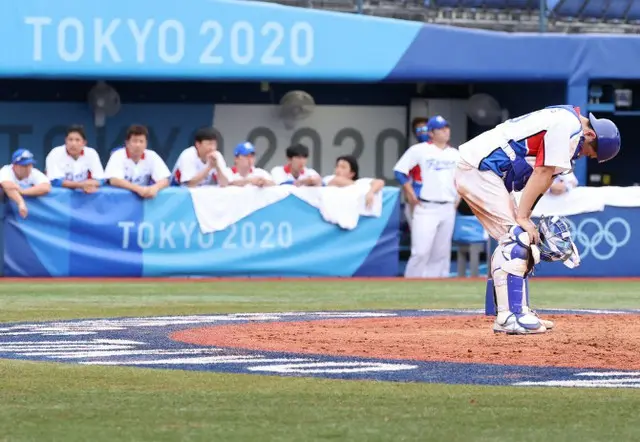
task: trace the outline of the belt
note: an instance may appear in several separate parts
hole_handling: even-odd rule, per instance
[[[439,201],[427,200],[420,198],[418,198],[421,202],[437,204],[453,204],[453,202],[447,201]]]

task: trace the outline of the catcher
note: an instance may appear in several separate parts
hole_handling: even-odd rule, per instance
[[[512,334],[530,334],[543,333],[554,327],[551,321],[541,319],[529,308],[527,279],[533,267],[541,258],[541,249],[554,243],[541,244],[541,232],[530,219],[533,208],[539,199],[550,188],[555,176],[572,169],[574,160],[582,156],[596,159],[600,162],[611,160],[620,152],[621,141],[618,129],[611,120],[595,118],[591,113],[587,119],[580,114],[580,109],[569,106],[552,106],[507,121],[459,146],[460,156],[455,177],[457,189],[487,231],[499,244],[492,258],[488,290],[495,292],[498,313],[492,330]],[[523,191],[517,208],[511,194],[512,191]],[[539,225],[540,229],[554,225]]]

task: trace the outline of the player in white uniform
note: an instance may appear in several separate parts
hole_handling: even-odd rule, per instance
[[[301,144],[296,144],[287,148],[286,153],[288,161],[286,165],[282,166],[277,166],[272,169],[271,174],[276,185],[314,186],[318,186],[322,185],[322,180],[320,176],[314,169],[306,167],[309,154],[309,149],[305,146]]]
[[[25,149],[18,149],[12,154],[12,165],[6,165],[0,169],[0,185],[8,197],[16,203],[19,213],[22,218],[27,218],[28,210],[25,202],[23,196],[35,197],[44,195],[50,192],[51,188],[51,184],[48,178],[41,172],[33,167],[35,161],[31,152]]]
[[[195,135],[194,145],[184,150],[179,157],[173,171],[173,178],[175,183],[189,187],[195,187],[209,185],[224,187],[228,185],[231,176],[223,156],[217,149],[217,136],[214,129],[209,127],[199,129]]]
[[[129,190],[144,198],[154,198],[159,191],[169,186],[171,173],[160,156],[152,150],[147,149],[148,131],[146,127],[138,125],[133,125],[127,131],[125,148],[116,150],[112,153],[105,170],[105,176],[112,186]]]
[[[447,144],[450,138],[449,124],[440,115],[430,119],[428,123],[430,142],[418,143],[407,150],[394,167],[395,176],[403,186],[409,203],[414,207],[411,228],[411,255],[405,271],[405,278],[433,278],[448,277],[450,273],[451,247],[458,198],[454,183],[454,175],[460,152]],[[420,192],[417,196],[409,179],[409,173],[417,164],[420,168],[422,177]]]
[[[422,143],[430,141],[430,137],[428,131],[428,119],[423,117],[417,117],[413,119],[411,126],[417,143]],[[420,166],[416,166],[410,170],[408,175],[414,191],[414,195],[419,195],[422,184],[422,178]],[[407,202],[407,195],[403,186],[403,191],[405,203],[404,213],[411,230],[411,226],[414,206],[413,206]]]
[[[553,322],[540,319],[529,307],[528,286],[527,278],[533,267],[540,260],[539,253],[540,234],[530,218],[535,203],[549,189],[555,176],[572,168],[572,161],[581,156],[597,158],[600,163],[609,160],[617,155],[620,149],[620,135],[614,123],[606,119],[597,119],[590,113],[588,119],[580,115],[580,110],[571,106],[553,106],[509,120],[461,145],[459,149],[461,157],[455,176],[457,189],[492,238],[500,242],[491,259],[491,272],[487,292],[494,296],[498,311],[493,330],[513,334],[543,333],[553,327]],[[522,194],[517,209],[510,192],[521,190]],[[572,263],[569,267],[577,265],[580,261],[576,251]]]
[[[86,193],[95,193],[100,186],[104,184],[104,170],[96,150],[86,146],[86,137],[82,126],[71,126],[67,131],[64,145],[53,148],[46,158],[46,173],[53,186],[75,189],[81,189]]]
[[[362,178],[359,177],[359,165],[356,158],[351,155],[337,157],[334,174],[324,177],[322,181],[323,185],[328,186],[344,187],[352,185],[361,186],[366,186],[368,189],[365,199],[365,204],[367,208],[371,208],[376,194],[384,187],[384,181],[380,179]]]
[[[269,173],[265,170],[261,168],[255,167],[255,147],[248,142],[238,144],[234,150],[234,165],[231,169],[230,185],[239,186],[252,185],[262,187],[272,186],[276,184]]]

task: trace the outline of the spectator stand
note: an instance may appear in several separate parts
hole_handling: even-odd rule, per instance
[[[371,15],[440,24],[514,32],[537,32],[586,33],[590,32],[605,33],[638,33],[640,29],[640,2],[631,0],[389,0],[265,0],[271,2],[301,7]]]

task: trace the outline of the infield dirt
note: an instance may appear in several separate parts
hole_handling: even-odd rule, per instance
[[[492,333],[491,327],[493,319],[485,316],[456,316],[323,320],[300,322],[253,323],[248,324],[197,328],[173,333],[171,338],[179,341],[206,346],[232,347],[256,350],[391,359],[534,366],[547,366],[623,370],[640,370],[640,315],[605,314],[591,315],[566,315],[544,315],[545,319],[554,320],[556,327],[551,331],[542,335],[512,336]]]

